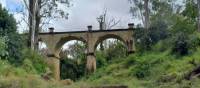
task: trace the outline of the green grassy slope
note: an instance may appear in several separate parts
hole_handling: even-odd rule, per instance
[[[199,85],[200,80],[196,77],[190,80],[189,81],[184,79],[185,75],[186,75],[193,70],[196,66],[190,63],[193,62],[197,64],[200,64],[200,49],[197,50],[193,54],[186,56],[179,56],[173,55],[167,51],[163,52],[151,51],[140,54],[138,53],[131,55],[126,58],[122,58],[114,60],[110,64],[98,69],[94,74],[86,78],[85,78],[71,86],[69,87],[73,88],[77,87],[78,88],[81,86],[87,86],[108,85],[127,85],[131,88],[200,88],[200,83]]]

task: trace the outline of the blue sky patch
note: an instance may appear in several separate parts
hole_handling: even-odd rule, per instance
[[[24,7],[23,9],[23,4],[18,0],[6,0],[6,7],[9,11],[10,12],[19,12],[23,11]]]

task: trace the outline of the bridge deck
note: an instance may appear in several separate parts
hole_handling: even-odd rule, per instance
[[[53,32],[54,35],[55,34],[65,34],[68,33],[66,34],[70,33],[68,34],[73,33],[80,33],[93,32],[91,33],[100,32],[108,32],[119,31],[123,31],[134,30],[132,29],[110,29],[108,30],[98,30],[84,31],[75,31],[61,32]],[[49,32],[42,32],[44,33],[39,33],[40,35],[51,34],[53,34]]]

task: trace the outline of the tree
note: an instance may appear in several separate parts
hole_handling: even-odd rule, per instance
[[[1,4],[0,7],[0,37],[4,37],[5,38],[5,42],[7,46],[6,50],[7,54],[7,57],[9,58],[5,58],[3,59],[8,59],[9,62],[17,64],[20,64],[22,60],[23,60],[21,51],[22,51],[23,46],[23,42],[21,37],[17,32],[17,28],[16,24],[17,25],[15,20],[13,16],[9,14],[7,10],[1,7]]]
[[[43,25],[48,24],[50,19],[61,18],[66,18],[67,20],[68,14],[65,10],[58,8],[59,4],[63,4],[67,6],[65,7],[69,7],[69,1],[67,0],[30,0],[26,1],[28,0],[23,0],[24,4],[25,4],[26,8],[28,11],[29,17],[28,15],[29,20],[28,24],[29,28],[29,43],[28,43],[32,50],[33,49],[37,49],[38,45],[38,35],[41,30]],[[46,21],[47,20],[49,21]]]
[[[103,13],[99,16],[98,15],[97,20],[99,24],[99,30],[105,30],[110,29],[117,25],[118,23],[119,25],[120,20],[116,20],[115,18],[109,19],[107,16],[107,9],[105,9]],[[104,48],[103,43],[104,42],[100,43],[100,48],[103,52]]]
[[[147,0],[129,0],[132,5],[130,11],[134,17],[136,17],[140,19],[141,19],[145,29],[148,30],[150,22],[149,21],[149,15],[150,15],[149,2],[151,1]]]
[[[135,35],[137,42],[138,40],[137,44],[141,49],[142,50],[149,50],[153,44],[155,44],[159,41],[164,39],[168,37],[170,29],[176,22],[176,17],[179,16],[180,10],[178,9],[182,8],[176,4],[174,0],[173,1],[163,0],[149,0],[149,8],[148,6],[149,11],[147,12],[145,12],[144,8],[148,9],[147,8],[147,4],[144,5],[144,1],[140,0],[142,1],[136,2],[131,2],[136,4],[137,5],[133,4],[134,8],[132,6],[132,11],[133,15],[142,19],[143,21],[144,26],[148,23],[149,25],[148,27],[140,28],[138,29],[140,30],[136,30],[136,37]],[[148,21],[152,21],[150,22],[147,22],[143,19],[146,19],[147,18]],[[150,15],[147,17],[145,18],[145,14]],[[134,12],[136,13],[133,13]],[[152,24],[149,24],[150,23]],[[150,30],[147,30],[148,29]]]
[[[144,26],[146,29],[147,31],[149,28],[150,23],[149,20],[149,0],[144,0],[144,8],[145,12],[144,13],[145,19],[144,24],[145,22]]]
[[[190,20],[194,22],[196,22],[196,19],[198,15],[198,11],[197,6],[194,1],[195,0],[187,0],[185,3],[185,8],[181,14],[186,17],[189,19],[187,20]]]

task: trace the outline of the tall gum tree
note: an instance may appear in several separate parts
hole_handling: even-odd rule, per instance
[[[67,19],[68,18],[68,14],[67,9],[70,5],[69,0],[23,0],[24,3],[27,11],[28,13],[28,22],[29,32],[28,45],[32,50],[37,49],[38,45],[38,35],[41,30],[42,32],[42,26],[46,25],[44,24],[49,24],[50,20],[52,19],[59,18],[63,18]],[[60,8],[60,6],[65,7],[64,9],[62,8]]]

